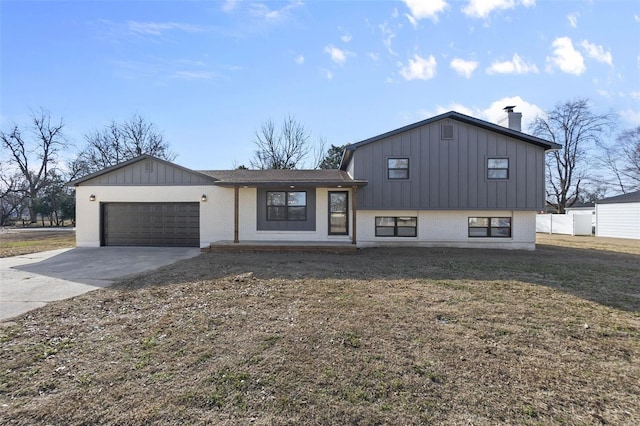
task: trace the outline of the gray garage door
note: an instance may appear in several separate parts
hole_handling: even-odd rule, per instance
[[[104,203],[102,207],[103,221],[102,240],[104,245],[111,246],[166,246],[199,247],[199,203]]]

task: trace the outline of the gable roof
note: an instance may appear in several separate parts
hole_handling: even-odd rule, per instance
[[[215,184],[219,186],[251,186],[255,187],[276,186],[291,186],[291,185],[312,187],[329,186],[362,186],[368,183],[363,180],[353,180],[346,172],[336,169],[323,169],[319,170],[219,170],[201,171],[199,172],[215,179]]]
[[[640,190],[633,192],[619,195],[603,199],[603,200],[596,201],[596,204],[600,204],[623,203],[629,203],[640,202]]]
[[[335,169],[313,170],[221,170],[197,171],[180,166],[174,163],[145,154],[72,181],[67,184],[71,186],[77,186],[83,183],[126,167],[144,160],[153,160],[199,176],[209,183],[221,186],[250,186],[254,187],[277,186],[293,186],[319,187],[326,186],[331,187],[364,186],[368,182],[364,180],[353,180],[346,172]]]
[[[344,170],[351,159],[353,151],[362,146],[423,126],[445,119],[451,119],[497,133],[541,147],[547,150],[554,150],[561,149],[562,145],[558,144],[502,126],[459,113],[455,111],[450,111],[391,131],[390,131],[347,146],[344,152],[340,168]]]
[[[144,154],[132,159],[119,163],[115,165],[90,174],[72,181],[67,184],[69,186],[77,186],[85,182],[131,165],[146,160],[152,160],[158,162],[177,168],[186,172],[195,174],[209,181],[214,182],[212,177],[165,160],[146,154]]]

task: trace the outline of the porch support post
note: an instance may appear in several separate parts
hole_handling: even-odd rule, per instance
[[[352,198],[351,196],[352,204],[352,244],[355,245],[357,241],[357,230],[356,219],[357,205],[356,198],[357,186],[352,186]]]
[[[234,186],[234,239],[233,243],[239,243],[239,188],[238,186]]]

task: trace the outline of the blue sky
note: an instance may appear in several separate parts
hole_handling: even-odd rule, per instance
[[[267,118],[279,122],[290,113],[310,130],[314,141],[321,137],[336,145],[355,142],[452,109],[496,123],[505,104],[517,105],[526,126],[537,114],[576,97],[590,97],[595,112],[613,111],[619,115],[621,130],[640,125],[640,1],[441,0],[369,1],[21,1],[0,1],[0,124],[5,131],[13,122],[24,123],[30,108],[43,107],[65,120],[68,140],[81,148],[84,135],[113,121],[122,121],[136,112],[156,124],[178,155],[176,162],[192,169],[227,169],[251,161],[254,133]]]

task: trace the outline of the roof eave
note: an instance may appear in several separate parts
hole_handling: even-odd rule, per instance
[[[473,125],[511,137],[542,147],[547,151],[559,150],[563,147],[558,144],[521,132],[515,130],[469,116],[454,111],[450,111],[445,113],[414,123],[408,125],[355,143],[348,146],[346,150],[354,150],[362,146],[420,127],[445,119],[453,119],[464,123]]]
[[[77,186],[87,181],[111,172],[120,168],[148,159],[160,162],[201,176],[215,183],[216,179],[198,171],[187,168],[163,159],[158,158],[147,154],[143,154],[139,156],[117,164],[74,180],[67,183],[67,186]]]
[[[320,187],[343,188],[355,186],[361,187],[367,185],[369,182],[362,180],[356,180],[352,181],[344,181],[340,182],[332,181],[219,181],[215,182],[215,186],[228,187],[252,187],[256,188],[267,187]]]

